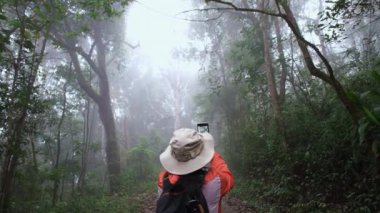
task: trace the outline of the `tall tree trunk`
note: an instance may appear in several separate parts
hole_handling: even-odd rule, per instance
[[[122,123],[123,129],[122,127],[123,131],[122,130],[123,134],[123,143],[126,150],[127,150],[131,147],[130,146],[128,138],[129,136],[129,132],[128,121],[129,123],[128,117],[129,116],[125,115],[123,117],[123,125]]]
[[[84,91],[97,103],[100,119],[101,119],[106,137],[106,149],[107,167],[109,178],[110,193],[115,194],[120,190],[119,184],[120,168],[120,157],[118,144],[116,134],[116,132],[111,102],[108,85],[108,79],[105,70],[97,70],[103,72],[99,76],[100,91],[100,95],[95,92],[88,84],[85,80],[82,73],[77,54],[73,51],[69,51],[70,55],[73,60],[79,84]]]
[[[282,37],[278,35],[281,33],[278,23],[275,22],[275,28],[277,37],[278,49],[280,56],[281,69],[280,86],[279,90],[281,94],[278,94],[277,89],[272,63],[272,54],[270,50],[271,48],[270,35],[269,31],[271,27],[272,23],[269,22],[269,16],[262,14],[257,18],[252,14],[248,14],[248,18],[254,23],[258,23],[260,27],[262,34],[262,39],[264,47],[264,63],[265,73],[267,78],[268,86],[270,94],[270,101],[276,124],[276,127],[280,137],[281,137],[281,142],[284,150],[287,150],[287,143],[286,128],[285,123],[283,119],[281,106],[285,99],[285,93],[286,73],[287,75],[285,60],[281,38]],[[265,5],[269,3],[267,2],[269,1],[261,0],[261,8],[265,8]],[[243,0],[244,7],[249,8],[248,0]]]
[[[275,0],[280,4],[284,10],[286,15],[282,16],[295,35],[299,46],[301,50],[305,63],[310,73],[314,76],[322,80],[332,86],[338,97],[341,101],[352,118],[355,124],[357,124],[361,116],[361,113],[357,106],[350,100],[346,92],[343,87],[340,83],[335,77],[333,69],[329,62],[317,47],[313,44],[305,40],[301,32],[293,14],[289,7],[287,2]],[[313,59],[308,49],[308,47],[312,48],[316,52],[318,56],[322,61],[326,68],[329,74],[327,74],[315,66]]]
[[[94,37],[97,48],[97,58],[99,69],[98,71],[99,75],[99,79],[100,99],[98,105],[98,107],[100,118],[104,126],[106,138],[106,147],[107,163],[110,185],[110,190],[112,194],[117,193],[120,188],[120,157],[119,148],[116,131],[115,122],[111,102],[108,77],[106,70],[106,47],[102,39],[102,30],[99,24],[95,26],[95,33]]]
[[[24,201],[29,202],[36,200],[39,189],[37,183],[38,185],[39,173],[37,157],[37,152],[35,146],[35,141],[37,137],[36,135],[35,128],[36,130],[36,125],[34,125],[33,128],[33,132],[30,134],[29,139],[31,154],[31,167],[30,180],[30,184],[28,188],[28,196],[27,200]]]
[[[65,178],[62,178],[61,184],[59,185],[61,185],[60,190],[59,201],[62,201],[63,199],[64,192],[65,186]],[[67,162],[69,154],[69,152],[66,153],[65,162]]]
[[[56,40],[58,42],[67,49],[72,60],[79,85],[93,101],[97,104],[100,118],[103,125],[106,138],[106,153],[108,176],[109,180],[110,194],[116,194],[120,189],[120,156],[114,117],[112,109],[108,77],[106,63],[106,46],[102,38],[103,33],[101,28],[100,23],[94,23],[94,44],[96,45],[97,55],[97,63],[94,62],[90,54],[85,53],[81,48],[76,47],[74,42],[69,39],[64,37],[57,32],[55,32]],[[84,58],[91,68],[93,72],[97,74],[99,82],[99,92],[98,94],[85,79],[79,60],[78,55],[79,54]],[[66,27],[71,27],[68,23]]]
[[[0,202],[0,212],[7,212],[9,209],[9,204],[11,193],[11,189],[17,164],[17,162],[21,152],[22,130],[24,129],[25,121],[27,116],[28,104],[25,104],[20,111],[20,115],[17,115],[17,111],[14,115],[14,120],[10,121],[9,131],[10,131],[7,142],[6,140],[7,147],[6,145],[5,156],[4,161],[2,167],[1,181]],[[26,103],[29,103],[31,95],[33,90],[32,87],[35,81],[35,77],[32,73],[30,84],[28,86],[29,88]]]
[[[287,142],[285,125],[283,120],[280,103],[277,92],[275,80],[273,71],[272,62],[272,55],[270,49],[269,30],[270,28],[269,17],[265,15],[260,16],[261,22],[260,26],[262,33],[262,38],[264,46],[264,55],[265,71],[267,79],[270,95],[271,104],[274,114],[274,116],[279,134],[282,138],[282,144],[285,150],[287,149]]]
[[[55,162],[54,169],[57,175],[55,178],[53,188],[52,205],[55,206],[56,204],[58,192],[60,181],[61,175],[61,171],[59,171],[60,158],[61,152],[61,130],[63,122],[65,118],[66,112],[67,99],[66,96],[67,86],[70,79],[71,70],[71,66],[70,68],[70,72],[69,77],[66,81],[63,87],[63,95],[62,112],[60,120],[58,124],[58,128],[56,140],[57,140],[57,148]]]
[[[64,192],[65,186],[65,179],[62,179],[61,187],[60,192],[59,200],[62,201],[63,199]]]
[[[18,159],[18,155],[13,153],[9,150],[5,151],[5,156],[4,161],[2,167],[1,189],[0,200],[1,208],[1,212],[8,212],[9,208],[9,204],[11,193],[11,186],[13,181],[14,173],[16,168],[16,164]]]
[[[216,54],[219,61],[221,74],[222,74],[222,83],[223,87],[221,88],[225,88],[226,85],[227,87],[226,65],[226,61],[225,57],[223,53],[222,46],[221,42],[223,41],[222,36],[223,38],[223,33],[222,35],[218,35],[219,40],[215,46],[216,46]]]
[[[19,108],[14,106],[11,99],[7,109],[9,114],[8,130],[7,137],[4,155],[4,160],[2,166],[0,193],[0,212],[7,212],[9,209],[9,204],[12,186],[13,181],[18,159],[20,156],[22,143],[23,131],[26,119],[28,115],[29,104],[31,100],[31,97],[34,91],[34,85],[37,75],[39,66],[40,66],[45,50],[47,38],[44,38],[40,51],[33,54],[29,73],[26,72],[29,70],[22,70],[24,75],[21,80],[18,78],[14,78],[14,81],[21,81],[22,85],[21,86],[23,90],[27,91],[24,98],[23,105]],[[18,55],[18,57],[13,64],[14,66],[15,76],[23,66],[21,58],[24,55],[22,45],[23,40],[21,40]],[[12,93],[19,89],[16,86],[16,82],[13,82]],[[11,97],[17,96],[12,94],[11,93]]]
[[[99,112],[100,118],[104,126],[106,141],[106,154],[107,162],[108,176],[110,183],[110,190],[112,194],[119,192],[120,182],[119,178],[120,174],[120,160],[119,149],[117,140],[116,135],[116,130],[114,121],[113,114],[110,104],[110,98],[108,101],[107,99],[100,102],[99,107]]]
[[[181,84],[179,74],[177,73],[175,77],[175,79],[173,83],[174,87],[173,86],[174,98],[174,130],[179,129],[181,126],[181,115],[182,109],[181,111],[182,105],[182,97],[183,93],[182,89],[180,85]]]
[[[285,91],[287,71],[287,66],[286,66],[284,50],[282,43],[281,37],[281,30],[278,18],[274,18],[275,32],[276,33],[277,47],[279,55],[279,58],[281,70],[281,75],[279,85],[279,101],[281,106],[282,106],[285,100]]]
[[[84,118],[83,139],[82,143],[83,143],[82,147],[81,166],[80,174],[78,180],[78,189],[81,194],[85,191],[84,190],[86,182],[87,162],[88,156],[88,149],[92,132],[92,129],[94,117],[93,114],[91,117],[91,112],[95,111],[91,109],[91,104],[89,98],[87,98],[86,102],[86,106],[84,114]]]
[[[177,72],[164,74],[168,82],[173,93],[174,105],[173,117],[174,121],[173,126],[174,130],[175,130],[181,127],[181,119],[183,100],[184,90],[186,86],[187,82],[184,82],[179,71],[177,71]]]
[[[224,1],[220,0],[207,0],[210,1],[220,3],[232,7],[234,10],[248,12],[255,12],[270,16],[275,16],[283,18],[287,23],[291,30],[295,35],[306,65],[311,75],[316,77],[329,84],[334,90],[340,100],[350,115],[354,123],[357,125],[362,113],[359,108],[351,101],[343,87],[340,83],[335,77],[333,68],[329,62],[319,49],[313,44],[307,41],[303,36],[300,30],[293,14],[291,10],[288,5],[288,1],[275,0],[279,13],[274,13],[263,9],[247,8],[242,8],[238,7],[231,2]],[[308,48],[313,49],[327,69],[327,73],[316,67],[309,51]],[[283,11],[279,9],[281,5]],[[285,11],[285,14],[282,12]]]

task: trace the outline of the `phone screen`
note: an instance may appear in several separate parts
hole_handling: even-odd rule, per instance
[[[197,131],[201,133],[208,132],[209,132],[209,127],[208,123],[198,123],[197,126]]]

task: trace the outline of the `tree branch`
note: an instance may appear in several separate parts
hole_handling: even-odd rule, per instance
[[[221,9],[222,11],[216,16],[211,18],[203,19],[191,19],[183,18],[182,20],[193,22],[200,22],[204,23],[213,21],[217,20],[226,12],[235,12],[235,9],[231,8],[207,8],[203,9],[195,9],[183,11],[175,15],[179,15],[182,14],[196,11],[199,12],[206,12],[210,10],[216,10],[220,11]],[[223,9],[227,9],[226,10],[222,10]]]
[[[296,39],[302,42],[305,46],[305,48],[301,47],[300,45],[301,51],[305,52],[307,56],[305,59],[307,63],[310,67],[310,72],[311,72],[325,81],[331,84],[335,79],[333,69],[328,61],[318,48],[313,44],[306,40],[302,35],[299,28],[298,27],[294,22],[296,21],[290,19],[292,18],[286,15],[282,17],[287,23],[296,37]],[[308,52],[307,47],[311,47],[317,54],[320,59],[321,59],[327,70],[329,74],[329,75],[317,68],[312,61],[311,58],[310,54]],[[291,13],[290,10],[287,5],[282,5],[286,13]]]
[[[286,14],[278,13],[273,13],[253,8],[242,8],[238,7],[232,3],[221,0],[209,0],[209,1],[231,6],[234,10],[240,11],[251,12],[255,12],[265,14],[267,15],[280,17],[284,19],[295,35],[297,39],[298,39],[302,42],[307,46],[311,47],[317,54],[321,59],[325,65],[329,73],[329,75],[327,75],[319,69],[315,67],[314,63],[312,63],[312,68],[311,72],[322,79],[331,84],[332,83],[331,79],[335,79],[332,68],[328,61],[316,46],[308,41],[301,35],[300,30],[295,27],[292,22]],[[285,12],[287,8],[282,5],[285,10]],[[278,4],[277,0],[275,4]]]
[[[214,2],[230,6],[231,8],[223,8],[217,9],[219,8],[213,8],[214,10],[218,10],[222,9],[226,10],[227,9],[233,9],[237,11],[250,12],[255,12],[264,14],[272,16],[281,17],[282,17],[285,15],[280,13],[275,13],[267,11],[261,10],[262,9],[248,8],[242,8],[235,5],[231,2],[227,2],[222,0],[208,0],[208,2]],[[212,9],[211,7],[210,9]]]
[[[98,67],[92,59],[91,56],[93,52],[93,50],[95,46],[95,41],[92,45],[90,49],[89,53],[87,53],[80,47],[76,47],[72,44],[65,42],[65,41],[69,39],[66,39],[61,35],[57,32],[56,31],[52,32],[52,34],[55,35],[50,37],[52,41],[53,41],[68,51],[73,51],[77,53],[82,56],[89,65],[92,70],[98,75],[99,75],[99,69]]]
[[[179,15],[188,13],[193,12],[206,12],[214,10],[217,11],[235,11],[235,9],[233,8],[228,7],[224,8],[219,7],[215,8],[210,8],[196,9],[186,10],[179,13],[175,14],[176,16]]]
[[[99,68],[92,59],[90,54],[88,54],[82,49],[84,48],[78,47],[72,47],[72,49],[84,58],[94,72],[99,75],[100,74],[99,69]],[[95,41],[93,45],[91,48],[92,48],[92,50],[95,45]]]
[[[125,44],[132,49],[137,49],[135,48],[140,47],[140,43],[139,42],[135,45],[133,45],[128,42],[124,41],[123,43]]]
[[[91,57],[93,53],[94,49],[96,45],[96,44],[94,41],[90,48],[88,55]]]
[[[82,71],[78,58],[77,54],[74,50],[70,49],[69,48],[68,52],[72,60],[72,62],[74,66],[74,70],[76,74],[78,82],[81,88],[85,91],[88,96],[94,100],[97,104],[99,103],[101,98],[99,94],[95,92],[95,91],[92,87],[85,79],[83,75]]]

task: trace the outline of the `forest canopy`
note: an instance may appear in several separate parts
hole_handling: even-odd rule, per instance
[[[174,130],[182,127],[195,128],[198,122],[207,122],[216,142],[216,149],[226,160],[236,180],[230,197],[243,201],[245,207],[255,212],[377,212],[380,208],[380,2],[373,0],[284,1],[280,0],[199,0],[185,1],[192,8],[170,15],[149,6],[149,1],[107,0],[70,0],[64,1],[2,0],[0,7],[0,212],[142,212],[148,202],[154,208],[157,176],[161,168],[158,158],[167,145]],[[171,51],[171,62],[165,66],[155,64],[142,54],[145,44],[128,40],[128,21],[137,4],[160,15],[179,20],[188,27],[188,38]],[[158,35],[146,28],[146,32],[157,43],[161,42]],[[173,37],[178,36],[173,25]],[[173,43],[179,39],[166,38]]]

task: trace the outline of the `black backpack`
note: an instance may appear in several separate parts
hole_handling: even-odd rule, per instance
[[[164,176],[163,183],[163,191],[157,202],[157,206],[156,213],[209,213],[209,212],[206,200],[202,192],[202,188],[205,172],[201,169],[189,174],[181,176],[180,177],[176,184],[172,185],[169,180],[167,172]]]

